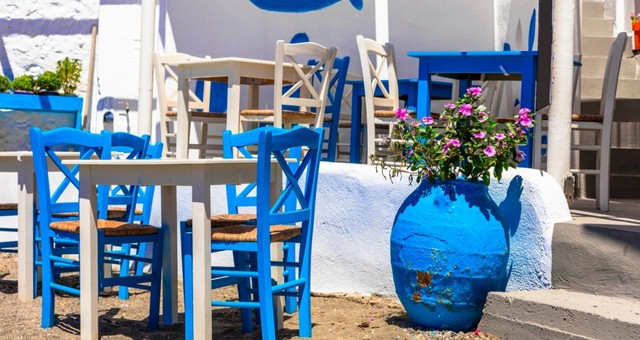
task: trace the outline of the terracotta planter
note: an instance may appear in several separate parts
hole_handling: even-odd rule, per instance
[[[633,49],[636,50],[640,50],[640,21],[636,21],[638,22],[632,22],[632,28],[634,32],[634,38]]]

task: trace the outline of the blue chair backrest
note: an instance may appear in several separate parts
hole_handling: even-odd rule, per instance
[[[290,225],[302,223],[302,238],[311,237],[314,217],[319,165],[322,145],[323,129],[319,128],[314,130],[304,127],[299,127],[283,131],[260,131],[258,141],[258,168],[257,191],[258,243],[267,245],[270,241],[269,225],[281,224]],[[271,197],[270,183],[272,176],[272,159],[277,160],[279,169],[287,180],[284,189],[275,197]],[[287,151],[293,149],[305,149],[304,158],[293,167],[286,159],[288,156]],[[287,203],[292,200],[297,203],[292,207]],[[299,251],[309,251],[307,248]],[[275,202],[272,206],[271,202]]]
[[[239,134],[234,134],[229,130],[224,131],[222,136],[223,142],[223,158],[229,159],[234,157],[235,151],[239,153],[240,157],[250,159],[254,159],[256,156],[255,152],[258,147],[258,138],[261,133],[265,131],[275,131],[277,134],[286,130],[270,127],[272,126],[265,126]],[[237,214],[240,207],[256,207],[257,203],[256,190],[256,183],[249,183],[238,194],[238,189],[236,185],[230,184],[226,185],[227,201],[228,213],[233,214]],[[296,161],[291,163],[297,163],[300,158],[301,148],[293,148],[287,157]]]
[[[119,185],[112,188],[109,198],[109,205],[119,205],[127,207],[124,220],[131,223],[137,221],[147,224],[149,223],[154,190],[154,186],[141,187],[137,185]],[[150,146],[150,139],[149,135],[138,136],[124,132],[117,132],[112,134],[112,151],[119,152],[118,159],[159,159],[161,155],[163,144],[159,143]],[[142,214],[135,214],[137,205],[142,204]],[[104,219],[104,216],[99,217]]]
[[[325,133],[323,147],[322,160],[332,161],[336,162],[336,148],[338,128],[343,97],[350,60],[349,55],[342,58],[335,57],[333,68],[335,71],[332,75],[329,86],[327,105],[325,107],[325,116],[331,119],[324,122],[324,127],[329,129],[329,133]],[[308,65],[315,65],[318,61],[310,60]],[[318,80],[321,81],[322,73],[316,73]]]
[[[66,167],[55,152],[73,150],[77,151],[77,159],[88,159],[95,157],[102,159],[111,159],[111,134],[107,131],[103,131],[100,135],[80,130],[64,127],[42,132],[40,128],[32,127],[30,131],[30,139],[32,147],[34,167],[36,178],[40,225],[47,229],[49,224],[54,220],[53,214],[79,212],[79,166]],[[50,172],[58,172],[63,174],[63,178],[59,184],[55,186],[55,190],[51,191]],[[108,195],[108,187],[99,185],[99,202],[106,202]],[[76,194],[68,192],[76,190]]]

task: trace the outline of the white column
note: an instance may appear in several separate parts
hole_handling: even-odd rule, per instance
[[[389,21],[388,0],[375,0],[375,40],[383,44],[389,42]],[[388,79],[387,69],[384,67],[380,75],[382,79]],[[380,65],[380,56],[377,59],[377,64]]]
[[[139,86],[138,113],[138,129],[137,131],[139,135],[151,133],[151,123],[153,103],[153,60],[155,29],[155,0],[141,0],[141,25]]]
[[[562,187],[565,174],[570,170],[571,119],[573,91],[573,68],[574,24],[576,0],[555,0],[553,6],[553,27],[552,58],[551,73],[552,91],[551,95],[552,101],[549,113],[548,146],[547,171]]]

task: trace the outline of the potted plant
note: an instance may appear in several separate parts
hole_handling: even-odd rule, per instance
[[[25,74],[17,77],[12,82],[11,86],[15,94],[16,93],[33,93],[35,84],[34,78],[30,75]]]
[[[35,83],[35,87],[39,93],[46,94],[57,94],[61,86],[61,82],[57,73],[50,71],[46,71],[36,79]]]
[[[78,59],[70,59],[67,57],[62,60],[57,62],[57,66],[56,71],[61,82],[62,87],[64,95],[69,95],[74,94],[80,81],[82,66]]]
[[[447,104],[443,113],[438,117],[425,117],[418,121],[412,120],[407,109],[399,109],[396,114],[397,120],[395,140],[388,139],[387,143],[395,152],[394,162],[374,159],[374,164],[383,170],[385,176],[393,177],[407,175],[411,181],[420,184],[402,204],[396,216],[391,233],[391,263],[396,293],[413,322],[424,327],[459,331],[472,329],[479,322],[488,291],[503,290],[506,284],[506,268],[509,252],[509,234],[502,224],[500,210],[487,193],[491,175],[500,180],[503,171],[517,166],[525,156],[518,146],[527,142],[527,132],[533,125],[532,115],[529,109],[522,108],[512,121],[501,126],[491,118],[485,106],[481,104],[481,88],[473,87],[454,104]]]

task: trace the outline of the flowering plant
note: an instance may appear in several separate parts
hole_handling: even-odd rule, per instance
[[[437,179],[444,180],[461,178],[468,181],[481,181],[489,185],[491,172],[499,181],[503,171],[515,166],[525,158],[525,154],[517,146],[527,144],[527,134],[534,124],[532,112],[526,108],[520,109],[518,114],[514,115],[514,119],[500,124],[490,117],[486,107],[480,104],[483,99],[480,87],[472,87],[454,104],[446,104],[444,111],[439,117],[424,117],[419,120],[412,120],[407,109],[401,108],[396,111],[397,118],[395,139],[387,138],[386,142],[394,152],[393,161],[378,160],[372,155],[373,163],[393,178],[407,172],[412,182],[414,178],[419,183],[423,178],[433,182]]]

